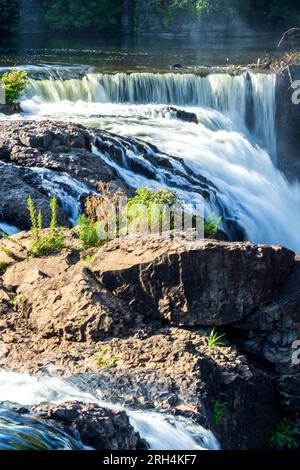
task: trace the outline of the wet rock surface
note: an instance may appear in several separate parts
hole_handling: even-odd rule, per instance
[[[25,230],[30,228],[30,221],[27,206],[27,201],[29,196],[34,200],[37,211],[41,210],[43,214],[43,223],[45,227],[49,226],[51,215],[51,213],[49,205],[50,197],[33,186],[27,183],[26,178],[26,172],[21,168],[12,167],[12,166],[0,165],[0,220]],[[57,210],[57,219],[59,224],[67,226],[69,225],[68,218],[60,206]]]
[[[79,437],[84,445],[94,448],[96,450],[137,450],[146,448],[146,444],[134,430],[129,421],[129,419],[125,412],[121,410],[110,409],[101,407],[95,404],[85,404],[78,402],[69,402],[59,405],[42,405],[34,407],[30,410],[30,413],[36,415],[41,419],[52,422],[60,426],[75,438]]]
[[[113,168],[106,164],[100,156],[95,156],[92,152],[93,138],[93,132],[80,125],[69,123],[46,121],[2,121],[0,131],[0,162],[1,166],[0,179],[0,219],[8,223],[12,223],[21,230],[31,228],[27,208],[27,200],[30,195],[38,208],[44,214],[44,227],[49,226],[49,218],[50,214],[49,203],[50,199],[53,195],[53,181],[57,175],[61,178],[60,187],[65,194],[73,196],[74,200],[73,205],[81,205],[74,191],[78,182],[85,185],[85,194],[97,190],[99,182],[111,182],[113,187],[128,190],[126,185]],[[58,223],[65,226],[69,226],[69,216],[64,207],[64,203],[58,196]],[[69,176],[69,181],[66,181],[65,175]],[[48,176],[44,174],[48,170]]]

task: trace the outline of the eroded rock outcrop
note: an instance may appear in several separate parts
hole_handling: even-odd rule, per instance
[[[16,304],[22,298],[22,314],[26,316],[28,327],[39,332],[41,336],[47,338],[55,336],[62,339],[81,342],[86,341],[94,341],[102,339],[109,334],[118,335],[123,331],[128,331],[133,326],[143,325],[143,316],[131,310],[127,304],[113,295],[110,291],[102,287],[92,273],[80,259],[79,253],[75,251],[71,252],[65,251],[58,255],[45,258],[32,259],[19,262],[10,267],[3,276],[4,287],[15,292]]]
[[[125,301],[136,310],[150,317],[154,315],[177,325],[227,325],[239,320],[261,306],[270,303],[278,287],[286,277],[294,263],[294,252],[278,246],[259,246],[248,243],[232,243],[207,240],[194,241],[188,238],[171,240],[166,237],[158,238],[154,236],[147,239],[120,239],[107,244],[99,252],[93,263],[92,269],[103,286]]]
[[[115,171],[100,158],[96,158],[92,153],[93,135],[91,131],[79,124],[45,121],[39,122],[23,121],[5,122],[1,123],[0,136],[0,160],[15,165],[23,167],[36,167],[45,168],[57,172],[66,173],[75,178],[87,184],[92,188],[96,188],[100,181],[107,182],[115,179],[121,186],[123,184],[117,176]]]
[[[289,363],[292,341],[298,336],[299,274],[299,259],[291,251],[278,247],[258,246],[247,243],[232,243],[209,240],[195,241],[190,233],[182,239],[157,238],[116,240],[99,249],[81,253],[69,231],[66,236],[74,248],[45,258],[27,259],[29,235],[24,233],[7,240],[0,240],[0,249],[10,243],[11,253],[1,253],[11,265],[1,274],[0,293],[0,339],[2,346],[1,365],[13,370],[44,374],[53,367],[57,373],[67,376],[84,390],[100,388],[104,399],[126,403],[131,406],[162,409],[192,417],[205,426],[212,429],[225,449],[260,449],[276,424],[283,405],[288,413],[295,414],[299,410],[298,369]],[[211,326],[225,326],[226,339],[214,348],[209,348],[208,337]]]

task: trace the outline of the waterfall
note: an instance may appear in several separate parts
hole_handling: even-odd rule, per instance
[[[103,151],[103,144],[95,152],[119,173],[129,186],[169,187],[177,192],[180,197],[188,202],[199,203],[201,195],[206,189],[210,197],[205,199],[205,209],[207,214],[214,211],[223,218],[223,228],[233,240],[241,234],[251,241],[257,243],[278,243],[298,251],[300,247],[298,236],[300,225],[298,214],[300,205],[300,186],[296,183],[290,183],[276,167],[275,106],[275,74],[254,74],[250,72],[234,76],[222,73],[213,74],[203,77],[192,74],[119,73],[115,74],[91,74],[84,77],[62,80],[52,76],[46,80],[31,80],[31,89],[22,104],[24,112],[31,116],[78,120],[116,134],[112,145],[118,147],[123,157],[122,163],[115,161],[109,151]],[[168,104],[182,108],[197,115],[198,124],[178,121],[168,110]],[[156,145],[157,150],[142,151],[137,144],[140,140]],[[171,165],[171,170],[161,164],[162,152]],[[203,189],[203,177],[207,184]]]
[[[75,78],[63,80],[49,74],[49,79],[40,80],[30,79],[30,88],[27,94],[28,101],[23,102],[23,109],[29,112],[35,109],[33,104],[56,103],[58,108],[67,102],[83,104],[72,108],[72,112],[83,113],[87,110],[93,109],[95,114],[97,108],[85,105],[94,103],[127,104],[134,105],[157,104],[172,105],[188,107],[203,107],[217,110],[226,115],[244,131],[246,130],[247,100],[248,81],[250,76],[253,92],[253,109],[255,126],[254,133],[257,137],[258,143],[274,154],[275,150],[275,75],[269,74],[254,74],[249,72],[234,76],[223,73],[210,74],[204,77],[194,74],[183,74],[169,73],[165,74],[153,73],[144,73],[88,74],[82,78]]]
[[[2,221],[0,221],[0,231],[4,232],[6,235],[11,236],[19,232],[19,229],[16,227],[10,224],[8,224]]]
[[[60,173],[50,170],[42,168],[30,168],[30,177],[34,182],[34,186],[38,189],[46,191],[49,196],[55,196],[60,204],[64,212],[68,216],[71,226],[77,225],[77,221],[80,214],[80,201],[82,196],[90,193],[92,191],[85,184],[72,177],[66,173]]]

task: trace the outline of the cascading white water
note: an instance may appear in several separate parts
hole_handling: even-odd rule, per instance
[[[219,444],[210,431],[205,430],[202,426],[189,423],[185,418],[179,418],[156,412],[138,411],[126,410],[133,426],[148,443],[151,449],[166,450],[202,450],[206,449],[219,450]],[[0,369],[0,402],[8,402],[26,406],[36,405],[47,402],[56,403],[62,403],[68,401],[77,400],[83,402],[98,403],[99,405],[113,408],[124,409],[121,405],[115,405],[100,401],[101,391],[96,391],[92,393],[83,392],[63,379],[52,377],[32,377],[26,374],[20,374],[8,372]]]
[[[10,224],[8,224],[4,222],[0,221],[0,231],[3,231],[6,235],[10,236],[15,234],[19,232],[19,229],[16,227]]]
[[[46,190],[50,196],[56,196],[64,212],[68,217],[71,224],[76,225],[80,212],[80,200],[83,194],[90,194],[91,190],[86,185],[65,173],[60,173],[42,168],[30,168],[36,180],[36,186]]]
[[[82,78],[62,80],[51,77],[47,80],[37,80],[31,79],[28,95],[29,101],[23,102],[23,109],[27,111],[34,110],[34,106],[43,103],[57,103],[56,112],[68,102],[77,103],[74,112],[81,110],[84,114],[93,110],[97,112],[95,107],[89,107],[85,110],[84,103],[97,103],[158,104],[170,104],[180,106],[192,106],[212,108],[229,116],[231,120],[245,130],[246,126],[246,107],[249,76],[253,84],[254,92],[253,97],[256,128],[255,133],[259,136],[260,144],[266,146],[271,152],[275,152],[275,132],[274,128],[275,98],[275,76],[264,74],[244,74],[233,76],[226,74],[213,74],[203,77],[193,74],[182,74],[170,73],[166,74],[144,73],[118,74],[89,74]]]
[[[217,189],[210,202],[206,201],[206,212],[214,210],[229,219],[237,222],[249,240],[259,243],[278,243],[298,251],[300,247],[298,236],[300,229],[299,215],[300,205],[300,186],[296,183],[289,183],[276,167],[275,104],[275,76],[271,74],[245,74],[234,76],[227,74],[213,74],[203,77],[191,74],[160,74],[146,73],[124,74],[91,74],[82,79],[62,80],[32,80],[30,93],[22,104],[24,111],[32,116],[78,119],[123,136],[138,138],[154,144],[168,154],[183,158],[185,163],[197,174],[206,177]],[[164,169],[152,168],[156,176],[155,181],[135,172],[129,171],[126,165],[121,166],[102,153],[102,158],[115,167],[131,186],[169,186],[189,201],[194,198],[193,189],[180,188],[182,181],[175,171],[173,175],[167,174]],[[178,105],[186,111],[196,113],[199,124],[177,121],[166,109],[166,104]],[[249,76],[251,81],[251,107],[253,126],[251,133],[247,127],[249,92]],[[124,151],[124,159],[136,159],[140,164],[143,159],[139,152]],[[151,163],[147,160],[143,163],[151,169]]]

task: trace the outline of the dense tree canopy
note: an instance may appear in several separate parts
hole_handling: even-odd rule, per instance
[[[238,14],[249,23],[285,27],[300,26],[300,9],[299,0],[148,0],[157,13],[161,15],[167,25],[171,24],[178,11],[185,11],[201,18],[213,17],[231,17]],[[54,0],[50,2],[46,0],[38,0],[44,8],[46,22],[52,27],[58,29],[87,29],[93,27],[99,29],[112,28],[117,29],[120,24],[123,0]],[[6,32],[12,30],[15,25],[18,14],[18,0],[0,0],[0,32]],[[133,6],[139,0],[131,0]]]
[[[122,0],[55,0],[51,2],[47,0],[39,0],[45,9],[45,20],[50,26],[63,29],[67,28],[84,29],[95,27],[100,29],[111,28],[117,28],[120,22],[122,7]]]
[[[247,21],[253,23],[261,23],[282,26],[300,25],[300,9],[299,0],[149,0],[166,19],[170,22],[175,15],[177,11],[183,10],[192,13],[201,17],[208,17],[217,15],[221,17],[227,17],[234,16],[238,14]]]
[[[13,28],[16,19],[18,14],[18,0],[0,0],[0,31],[1,33],[9,31]]]

